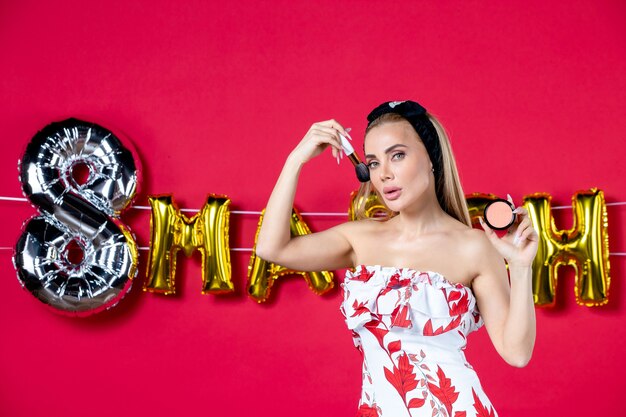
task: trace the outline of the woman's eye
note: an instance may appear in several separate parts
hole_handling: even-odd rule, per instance
[[[405,155],[405,153],[403,152],[397,152],[399,153],[395,153],[392,157],[392,159],[394,158],[398,159],[402,159]],[[401,156],[400,158],[396,158],[397,156]]]
[[[372,169],[373,168],[376,166],[374,165],[378,163],[376,161],[372,161],[367,164],[368,168]]]

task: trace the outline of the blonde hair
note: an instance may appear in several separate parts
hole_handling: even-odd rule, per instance
[[[431,114],[427,113],[426,115],[436,130],[441,150],[442,161],[441,166],[443,170],[436,170],[433,174],[437,177],[436,184],[436,191],[437,199],[442,209],[452,217],[471,227],[470,216],[458,173],[455,160],[447,133],[439,121]],[[369,196],[373,189],[371,181],[362,183],[355,197],[357,204],[355,212],[357,219],[370,218],[367,214],[366,205]],[[389,122],[409,121],[397,113],[386,113],[375,120],[366,129],[365,136],[375,127]],[[386,217],[374,217],[375,220],[385,221],[394,217],[399,213],[390,210],[379,195],[379,203],[386,208]]]

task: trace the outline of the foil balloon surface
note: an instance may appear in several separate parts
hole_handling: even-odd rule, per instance
[[[484,212],[487,205],[491,202],[500,198],[494,194],[488,193],[473,193],[464,196],[467,204],[471,222],[474,226],[475,225],[479,224],[479,217],[484,217]]]
[[[74,316],[86,316],[112,307],[129,291],[137,270],[138,255],[135,241],[130,231],[119,219],[120,213],[129,206],[137,192],[140,171],[131,151],[110,131],[95,124],[74,119],[49,124],[36,134],[28,145],[18,167],[23,193],[41,214],[25,222],[22,233],[16,245],[13,260],[19,281],[32,295],[58,312]]]
[[[256,255],[256,244],[263,220],[265,209],[263,209],[260,217],[255,236],[255,243],[248,268],[247,290],[249,297],[259,303],[266,302],[270,296],[271,289],[277,279],[283,276],[299,275],[304,278],[307,283],[309,288],[317,295],[321,295],[331,290],[334,286],[334,273],[327,271],[297,271],[265,260]],[[293,207],[290,222],[290,232],[293,237],[311,234],[310,229],[298,211]]]
[[[202,255],[202,294],[217,294],[233,292],[234,288],[231,278],[231,268],[229,240],[230,199],[224,195],[210,194],[205,205],[197,214],[190,218],[182,214],[171,195],[152,196],[148,198],[152,209],[151,222],[151,242],[147,268],[147,279],[143,286],[144,291],[166,294],[175,294],[176,289],[175,285],[177,258],[177,254],[181,249],[188,258],[197,249]]]
[[[357,214],[359,206],[363,206],[364,215],[368,218],[380,217],[384,218],[392,216],[393,212],[388,209],[382,202],[374,190],[368,191],[367,197],[359,196],[359,190],[352,191],[350,197],[350,206],[348,212],[348,217],[351,222],[357,219]]]
[[[551,195],[544,193],[537,193],[524,197],[524,205],[528,210],[530,218],[539,234],[539,248],[533,264],[533,296],[536,305],[550,307],[555,305],[555,299],[559,269],[563,266],[572,266],[576,272],[575,281],[575,295],[577,304],[590,307],[605,305],[609,300],[610,274],[608,221],[604,193],[596,188],[577,192],[572,198],[572,204],[574,211],[574,226],[567,230],[558,230],[551,214]]]

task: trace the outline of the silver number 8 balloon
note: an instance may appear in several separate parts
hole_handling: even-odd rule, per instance
[[[139,171],[133,155],[112,132],[98,125],[74,119],[49,124],[36,134],[28,145],[18,167],[23,193],[41,213],[24,222],[23,231],[16,245],[13,260],[19,280],[25,289],[58,312],[74,316],[86,316],[114,306],[130,289],[137,272],[138,253],[135,241],[130,231],[119,219],[121,211],[130,205],[138,189]]]

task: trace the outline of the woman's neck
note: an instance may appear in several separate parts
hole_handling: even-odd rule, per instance
[[[398,215],[394,217],[394,225],[397,229],[399,237],[403,239],[410,239],[414,238],[437,231],[441,231],[444,228],[448,227],[453,219],[440,206],[436,198],[422,201],[421,204],[417,204],[406,210],[401,211]]]

